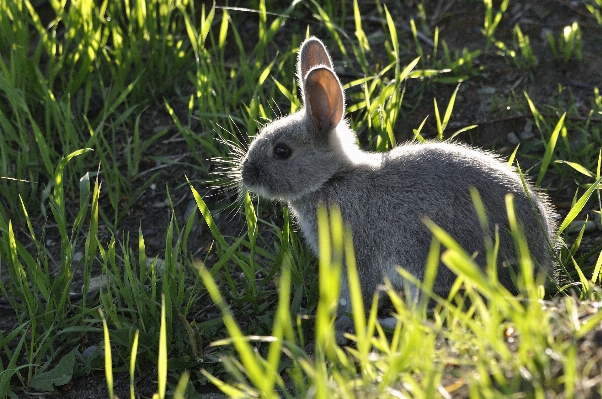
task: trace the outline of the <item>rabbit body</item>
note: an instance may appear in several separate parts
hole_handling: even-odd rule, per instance
[[[340,208],[343,219],[352,232],[360,281],[367,301],[386,275],[395,287],[403,289],[403,281],[394,268],[401,266],[422,280],[432,235],[423,221],[426,216],[455,238],[465,250],[476,255],[477,263],[485,265],[484,236],[469,190],[473,187],[477,189],[486,208],[490,229],[490,236],[494,237],[496,225],[500,236],[499,260],[515,261],[515,244],[511,235],[506,211],[505,194],[513,194],[515,211],[528,239],[529,247],[537,263],[551,271],[552,262],[549,245],[552,239],[553,223],[546,205],[533,190],[526,192],[518,175],[493,155],[458,144],[444,143],[404,144],[385,154],[370,154],[373,162],[369,164],[348,164],[317,190],[307,195],[288,202],[288,206],[296,217],[300,228],[314,252],[318,254],[316,209],[320,205],[336,205]],[[443,295],[448,292],[456,277],[448,268],[440,266],[434,286],[435,292]],[[498,278],[506,287],[513,288],[511,274],[506,266],[499,265]]]
[[[352,233],[360,282],[365,303],[369,303],[378,286],[388,277],[395,288],[401,290],[406,287],[395,267],[400,266],[422,280],[432,235],[423,221],[426,216],[445,230],[470,253],[475,253],[478,264],[485,265],[484,235],[469,190],[473,187],[478,190],[486,209],[492,238],[497,227],[499,234],[498,278],[507,287],[513,289],[511,274],[502,261],[515,262],[515,245],[510,233],[505,201],[506,194],[513,194],[515,211],[535,260],[549,275],[554,271],[550,247],[555,231],[555,216],[545,195],[527,186],[526,190],[517,172],[491,153],[450,142],[410,143],[401,145],[386,153],[368,153],[357,147],[355,134],[342,119],[344,104],[343,92],[326,50],[318,39],[310,38],[302,46],[299,58],[299,75],[305,107],[296,113],[268,124],[254,139],[241,163],[242,184],[249,190],[267,198],[287,203],[313,253],[318,254],[317,209],[320,205],[339,207],[344,221]],[[444,266],[439,266],[433,289],[442,296],[449,292],[456,276]],[[345,278],[341,287],[340,311],[350,312],[349,293]],[[337,322],[337,330],[348,331],[352,326],[351,320],[342,316]],[[418,298],[416,290],[410,286],[412,298]]]

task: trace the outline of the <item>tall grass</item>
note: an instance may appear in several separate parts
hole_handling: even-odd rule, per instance
[[[576,327],[569,318],[559,319],[555,307],[542,307],[537,283],[533,278],[532,265],[522,233],[514,217],[512,199],[508,196],[507,205],[512,231],[521,255],[522,295],[517,299],[499,283],[493,274],[486,275],[468,254],[446,233],[434,224],[429,222],[434,238],[426,274],[434,277],[439,261],[439,255],[443,244],[442,263],[460,276],[448,298],[440,298],[431,293],[433,279],[422,284],[402,269],[401,275],[422,288],[425,298],[432,297],[438,304],[433,316],[426,316],[426,302],[416,308],[407,302],[389,285],[387,293],[393,305],[397,325],[393,332],[385,333],[376,320],[376,297],[366,320],[364,313],[349,232],[345,230],[338,212],[320,212],[320,296],[315,322],[315,355],[309,358],[300,347],[299,336],[290,335],[294,329],[289,308],[290,281],[289,268],[284,267],[277,315],[274,320],[273,334],[268,337],[244,337],[218,290],[216,283],[206,269],[201,270],[204,281],[225,318],[231,338],[213,344],[234,346],[242,363],[229,360],[237,368],[231,370],[233,381],[228,384],[203,371],[226,394],[235,396],[248,394],[263,397],[305,397],[309,395],[322,398],[345,397],[420,397],[449,396],[458,390],[483,396],[497,397],[527,394],[544,397],[549,392],[575,392],[586,375],[576,368],[573,340],[588,333],[602,318],[598,312]],[[337,346],[333,328],[337,300],[342,258],[347,258],[356,334],[350,336],[353,347]],[[487,253],[488,271],[496,268],[496,242],[492,241]],[[575,336],[568,341],[553,339],[552,331],[558,329],[574,331]],[[270,349],[266,358],[252,349],[255,342],[270,342]],[[287,362],[291,383],[285,386],[279,376],[282,361]],[[577,306],[573,299],[566,298],[565,305],[569,310]],[[273,356],[280,349],[286,360]]]
[[[190,45],[182,31],[183,16],[195,15],[194,3],[185,1],[168,4],[160,1],[138,2],[103,2],[96,4],[87,0],[68,5],[64,2],[33,3],[28,1],[3,3],[0,21],[0,46],[3,56],[0,60],[0,92],[5,100],[0,103],[1,148],[0,175],[6,179],[0,188],[3,197],[5,216],[19,217],[19,195],[30,208],[45,186],[52,183],[54,168],[62,156],[84,147],[96,149],[94,156],[78,161],[65,172],[67,181],[74,181],[102,161],[112,204],[116,211],[122,193],[129,193],[129,181],[137,176],[122,172],[119,167],[119,150],[124,140],[118,137],[119,131],[132,129],[131,120],[140,117],[149,101],[173,90],[191,64]],[[38,12],[45,6],[50,21],[43,21]],[[76,193],[68,187],[69,198]],[[118,214],[109,221],[116,223]]]
[[[481,51],[450,50],[438,31],[412,22],[406,30],[382,1],[375,4],[382,33],[375,39],[364,17],[362,2],[292,2],[285,7],[259,0],[251,8],[204,5],[194,1],[54,2],[1,2],[0,6],[0,294],[14,316],[14,329],[0,332],[0,397],[17,397],[25,391],[60,392],[69,381],[100,369],[106,373],[110,397],[118,391],[113,374],[129,373],[128,395],[138,396],[137,376],[150,370],[157,378],[156,397],[193,397],[210,384],[231,396],[337,397],[434,396],[457,392],[542,396],[551,390],[579,393],[578,381],[588,371],[576,368],[574,344],[600,323],[600,312],[576,322],[541,306],[537,281],[524,281],[521,301],[508,295],[494,279],[488,279],[446,233],[431,225],[434,237],[425,280],[417,283],[438,305],[427,317],[426,302],[411,305],[389,288],[388,293],[398,324],[394,331],[385,331],[378,322],[375,304],[361,303],[349,236],[336,213],[321,218],[322,252],[318,266],[303,244],[287,211],[244,194],[237,205],[241,223],[234,238],[219,205],[202,195],[216,178],[209,176],[215,158],[229,158],[226,142],[243,148],[267,121],[300,108],[294,69],[297,48],[307,34],[318,34],[336,52],[335,66],[344,66],[349,122],[367,148],[384,151],[396,145],[398,125],[408,113],[431,102],[429,88],[452,83],[449,96],[437,95],[432,110],[437,138],[461,135],[467,128],[448,134],[458,102],[458,84],[480,73]],[[587,211],[600,212],[599,112],[602,107],[598,90],[587,122],[574,122],[570,109],[555,108],[556,117],[539,111],[553,105],[536,103],[527,95],[523,100],[541,134],[537,181],[544,185],[552,175],[569,181],[576,194],[558,235],[567,243],[558,260],[574,278],[565,289],[575,288],[582,299],[597,297],[602,261],[599,247],[582,254],[584,231],[569,233],[569,226]],[[179,162],[194,173],[181,183],[198,207],[181,218],[172,186],[164,188],[171,214],[162,251],[151,255],[142,228],[133,236],[122,235],[123,222],[140,196],[152,186],[164,186],[159,171],[142,172],[141,161],[148,157],[168,166]],[[338,288],[325,283],[339,280],[343,258],[348,266],[356,334],[348,337],[349,346],[339,346],[333,328]],[[438,298],[430,293],[442,246],[444,264],[460,276],[449,298]],[[152,153],[167,140],[182,142],[189,156],[183,162]],[[496,11],[487,1],[483,32],[492,41],[508,3]],[[202,232],[214,242],[201,252],[190,246],[200,220]],[[591,141],[576,147],[566,133],[572,129],[589,132]],[[174,128],[155,129],[152,112],[165,112]],[[571,299],[560,300],[569,314],[580,306]],[[556,48],[576,56],[576,33],[571,47]],[[414,133],[419,141],[428,122],[426,118]],[[552,334],[559,327],[568,334],[560,339]],[[424,47],[425,34],[433,46]]]
[[[83,323],[90,311],[85,308],[75,314],[71,313],[73,305],[70,292],[70,285],[74,271],[71,266],[74,261],[74,248],[87,232],[94,240],[96,236],[97,220],[93,221],[85,233],[83,229],[84,219],[88,217],[89,204],[91,201],[93,215],[97,210],[99,191],[98,184],[91,192],[89,176],[83,177],[80,186],[80,209],[70,229],[67,224],[67,213],[65,209],[63,183],[63,171],[71,159],[86,152],[86,150],[80,150],[66,156],[59,164],[54,174],[55,187],[48,195],[49,204],[60,234],[60,251],[55,259],[45,245],[42,237],[37,236],[28,215],[26,207],[21,203],[24,216],[34,248],[31,252],[17,237],[12,221],[0,217],[0,230],[2,234],[1,254],[3,266],[7,269],[8,279],[0,285],[0,291],[14,311],[19,328],[22,333],[21,342],[14,354],[8,345],[15,336],[9,335],[10,339],[2,337],[4,347],[7,351],[7,355],[15,361],[22,357],[26,359],[25,364],[7,369],[4,376],[6,383],[12,378],[17,378],[25,385],[44,387],[49,385],[38,385],[45,379],[40,377],[58,358],[65,348],[70,348],[82,333],[94,331]],[[87,271],[95,255],[90,252],[95,247],[87,240],[83,257],[84,267]],[[55,336],[65,335],[60,343],[55,342]],[[82,294],[87,295],[87,290]],[[70,330],[71,334],[65,333]]]

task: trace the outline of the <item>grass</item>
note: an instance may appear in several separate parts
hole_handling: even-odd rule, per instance
[[[525,281],[519,298],[514,298],[492,278],[487,278],[460,246],[436,227],[426,275],[434,276],[441,245],[444,264],[460,276],[449,298],[435,298],[437,309],[427,314],[424,303],[411,304],[390,289],[387,293],[399,323],[393,331],[384,331],[377,321],[375,304],[362,304],[348,233],[338,218],[322,216],[323,253],[316,267],[286,210],[242,194],[235,212],[245,216],[237,235],[223,233],[228,226],[218,214],[229,204],[214,203],[202,192],[217,179],[209,174],[216,158],[232,158],[226,143],[242,148],[266,121],[300,108],[294,72],[296,50],[308,31],[323,38],[350,75],[345,84],[350,122],[366,148],[382,151],[394,147],[399,124],[421,108],[434,116],[413,127],[415,139],[424,140],[430,123],[437,138],[466,138],[469,127],[450,130],[463,85],[488,76],[487,59],[503,56],[509,67],[532,74],[538,69],[531,42],[516,22],[505,39],[499,29],[512,2],[503,1],[499,9],[483,1],[482,49],[451,49],[421,4],[407,26],[400,23],[398,11],[377,0],[375,19],[365,19],[359,2],[293,2],[286,8],[261,0],[239,7],[206,6],[190,1],[72,2],[68,8],[64,3],[27,0],[0,4],[0,294],[16,328],[0,327],[0,397],[17,398],[25,392],[64,392],[69,381],[98,371],[105,374],[110,398],[117,394],[113,374],[127,373],[129,385],[121,396],[134,397],[146,380],[158,381],[147,397],[197,397],[211,385],[234,397],[398,397],[473,396],[544,397],[562,391],[566,397],[579,396],[597,366],[579,361],[577,343],[597,328],[602,312],[583,312],[582,300],[599,300],[602,260],[601,246],[584,248],[585,230],[568,233],[575,219],[600,216],[602,98],[597,87],[584,117],[568,88],[559,87],[557,95],[542,104],[527,92],[499,100],[506,106],[524,111],[540,135],[514,152],[537,182],[554,192],[568,187],[573,197],[560,225],[559,236],[566,244],[559,256],[567,278],[554,301],[542,306],[540,281]],[[123,235],[124,224],[153,185],[164,192],[171,213],[161,251],[150,254],[142,227],[135,236]],[[586,7],[597,30],[572,25],[549,37],[548,53],[564,70],[570,63],[583,62],[587,34],[601,36],[600,4],[593,2]],[[347,347],[337,345],[332,326],[339,288],[325,283],[339,280],[343,258],[349,268],[356,332]],[[211,247],[199,254],[192,241],[199,224],[212,238]],[[161,168],[188,170],[176,187],[165,183]],[[177,210],[182,186],[197,206],[183,217]],[[187,156],[170,157],[159,150],[174,141]],[[161,111],[174,128],[157,128],[151,114]],[[428,297],[433,279],[419,284]],[[141,166],[150,159],[158,168],[147,170]],[[100,275],[105,283],[100,290],[93,288]],[[521,267],[533,267],[526,256]]]
[[[556,59],[563,64],[565,68],[568,67],[569,61],[574,60],[579,62],[582,58],[582,49],[581,30],[577,22],[573,22],[571,25],[565,26],[559,37],[555,39],[553,34],[547,32],[546,36],[553,54]]]

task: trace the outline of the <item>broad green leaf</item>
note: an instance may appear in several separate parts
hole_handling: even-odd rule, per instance
[[[37,390],[48,392],[53,392],[56,387],[62,386],[68,383],[72,380],[73,376],[76,352],[79,350],[76,346],[69,352],[61,358],[61,359],[52,370],[36,374],[30,381],[30,386]]]

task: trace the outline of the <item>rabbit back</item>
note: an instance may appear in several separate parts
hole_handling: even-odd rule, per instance
[[[446,231],[469,253],[476,254],[477,263],[485,265],[485,247],[484,234],[470,194],[471,187],[477,188],[487,212],[490,229],[489,236],[494,237],[496,225],[500,236],[498,279],[514,292],[514,287],[508,265],[516,263],[515,244],[510,232],[505,201],[506,194],[512,194],[516,213],[536,263],[549,273],[553,272],[553,263],[549,244],[554,240],[555,218],[546,199],[528,185],[526,191],[518,174],[493,154],[454,143],[404,144],[385,154],[370,154],[372,161],[369,166],[350,164],[349,169],[338,173],[318,190],[289,204],[306,238],[314,252],[318,252],[316,210],[319,205],[335,205],[340,208],[344,221],[352,231],[355,251],[363,290],[369,298],[386,275],[397,289],[403,289],[403,282],[394,267],[402,266],[416,277],[422,280],[432,235],[423,221],[426,216]],[[438,271],[434,290],[443,295],[450,289],[456,276],[442,265]],[[503,260],[507,260],[506,266],[501,265]]]

